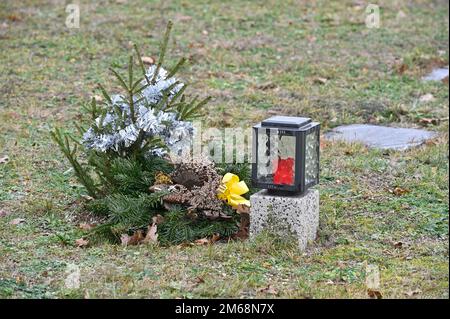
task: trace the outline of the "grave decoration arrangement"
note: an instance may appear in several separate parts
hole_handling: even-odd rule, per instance
[[[99,85],[103,96],[101,105],[94,97],[84,109],[84,117],[89,117],[89,121],[77,124],[78,136],[59,128],[54,129],[50,134],[70,163],[77,178],[87,191],[86,209],[100,217],[102,222],[95,226],[86,236],[93,239],[106,238],[125,244],[134,244],[144,242],[155,242],[164,245],[231,237],[245,237],[249,219],[241,216],[248,211],[249,202],[243,195],[253,193],[247,188],[251,179],[249,164],[216,164],[204,158],[185,159],[174,162],[168,154],[180,154],[192,141],[194,130],[191,120],[200,116],[202,106],[208,102],[209,98],[199,101],[197,97],[190,98],[185,93],[187,86],[176,78],[175,74],[186,61],[183,57],[170,71],[162,68],[173,23],[169,22],[161,46],[158,61],[146,69],[137,45],[129,58],[127,77],[123,77],[117,70],[110,70],[123,90],[123,94],[109,95],[104,87]],[[135,67],[134,54],[138,59]]]

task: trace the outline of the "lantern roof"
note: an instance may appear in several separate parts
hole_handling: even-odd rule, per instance
[[[307,125],[307,124],[311,123],[312,119],[305,117],[300,117],[280,116],[273,116],[261,122],[261,126],[264,127],[281,127],[300,128]]]

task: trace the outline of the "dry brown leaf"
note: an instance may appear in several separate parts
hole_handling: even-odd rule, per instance
[[[236,209],[236,212],[240,214],[242,213],[247,214],[251,213],[250,212],[250,206],[241,204],[239,204]]]
[[[121,243],[123,246],[127,246],[130,240],[130,239],[132,237],[127,234],[121,234],[120,238],[121,242]]]
[[[93,200],[93,197],[90,196],[85,194],[82,194],[81,197],[82,198],[86,201],[88,202]]]
[[[396,242],[393,244],[395,248],[402,248],[403,246],[403,242],[399,241],[397,242]]]
[[[401,75],[405,73],[408,69],[408,66],[405,64],[404,63],[400,64],[398,67],[397,65],[396,71]]]
[[[320,138],[320,149],[323,149],[329,146],[330,144],[322,135]]]
[[[284,109],[281,107],[276,107],[271,109],[270,108],[267,112],[268,117],[269,116],[273,116],[278,115],[281,113],[284,113]]]
[[[139,230],[135,231],[135,232],[132,237],[131,237],[133,245],[135,242],[136,244],[142,241],[144,237],[143,234],[142,230]]]
[[[192,242],[191,245],[196,245],[200,246],[203,245],[207,245],[212,244],[216,242],[220,239],[220,235],[218,234],[212,234],[214,235],[210,238],[207,238],[207,237],[195,240],[193,244]]]
[[[405,194],[409,192],[409,190],[399,187],[396,187],[394,190],[394,194],[398,196],[404,195]]]
[[[164,222],[164,217],[162,215],[158,214],[152,218],[152,222],[157,225],[158,225]]]
[[[197,245],[208,245],[210,242],[211,241],[207,238],[200,238],[202,239],[195,240],[194,244]]]
[[[103,97],[100,95],[94,95],[94,98],[96,102],[102,102],[103,101]]]
[[[409,193],[409,190],[405,189],[401,187],[396,187],[393,189],[389,190],[389,192],[397,196],[401,196],[407,193]]]
[[[13,14],[11,14],[7,16],[7,18],[8,20],[13,22],[20,21],[21,21],[21,17],[18,16]]]
[[[210,243],[214,243],[216,242],[220,239],[220,235],[218,234],[213,234],[213,236],[212,236],[210,241],[212,242]]]
[[[0,217],[5,217],[11,214],[11,212],[3,210],[0,210]]]
[[[313,82],[316,84],[320,84],[323,85],[327,83],[328,79],[326,78],[320,77],[316,77],[318,78],[315,78]]]
[[[375,299],[382,299],[382,295],[380,291],[371,289],[368,289],[367,292],[369,297]]]
[[[84,247],[88,246],[89,242],[90,241],[83,238],[80,238],[76,240],[75,241],[76,246],[81,248]]]
[[[399,11],[398,12],[396,18],[397,19],[402,19],[407,17],[406,13],[401,10]]]
[[[415,295],[417,295],[423,292],[419,289],[414,289],[416,290],[409,291],[405,293],[407,296],[411,297]]]
[[[241,218],[238,232],[232,236],[238,239],[244,240],[248,238],[249,237],[249,233],[250,215],[247,213],[241,213],[240,216]]]
[[[1,157],[0,158],[0,164],[5,164],[9,161],[9,157],[6,155]]]
[[[267,287],[259,289],[258,291],[264,293],[274,295],[278,295],[278,291],[273,287],[269,284]]]
[[[143,233],[141,230],[136,230],[132,236],[131,236],[129,240],[128,245],[136,245],[140,243],[144,238]]]
[[[12,225],[17,225],[21,224],[25,222],[25,219],[21,218],[16,218],[10,221],[11,226]]]
[[[150,65],[155,64],[155,59],[151,57],[147,56],[142,56],[144,57],[141,57],[142,62],[145,64],[146,64]]]
[[[130,236],[127,234],[122,234],[120,238],[121,239],[121,243],[123,246],[136,245],[140,243],[144,238],[143,234],[141,230],[136,230],[132,236]]]
[[[314,36],[307,36],[307,38],[308,42],[312,43],[316,42],[317,38]]]
[[[434,101],[435,99],[435,98],[432,94],[428,93],[423,95],[419,98],[420,103],[421,102],[427,102]]]
[[[184,242],[180,244],[179,243],[176,247],[179,249],[182,249],[188,247],[190,247],[194,245],[193,243]]]
[[[277,87],[275,83],[269,82],[267,83],[265,83],[257,86],[258,89],[263,90],[268,90],[273,89]]]
[[[227,112],[223,112],[222,115],[222,124],[227,127],[230,127],[234,122],[234,117],[232,113]]]
[[[183,22],[192,20],[192,17],[190,16],[178,14],[176,15],[175,16],[175,20],[178,22]]]
[[[439,119],[431,118],[421,118],[420,120],[419,118],[419,123],[425,126],[432,125],[438,125],[440,121]]]
[[[346,150],[345,149],[344,154],[350,156],[354,154],[355,153],[351,150]]]
[[[272,264],[268,262],[263,262],[262,265],[262,267],[269,269],[273,268],[272,267]]]
[[[80,223],[79,228],[82,230],[86,231],[90,231],[94,226],[92,224],[86,223]]]
[[[196,277],[186,285],[186,288],[189,290],[191,290],[195,288],[201,284],[205,282],[203,278],[199,277]]]
[[[158,243],[157,225],[155,222],[150,226],[149,224],[147,233],[145,237],[142,241],[144,243]],[[157,216],[153,217],[156,218],[156,217]]]
[[[425,145],[437,145],[438,143],[437,139],[432,139],[425,141]]]

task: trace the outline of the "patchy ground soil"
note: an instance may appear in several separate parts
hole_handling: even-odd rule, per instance
[[[448,254],[448,82],[422,82],[421,77],[436,66],[448,65],[448,1],[377,2],[381,5],[381,28],[369,29],[364,25],[366,1],[281,1],[271,1],[264,6],[255,1],[241,2],[177,1],[154,3],[143,1],[81,1],[80,29],[66,29],[65,1],[7,1],[0,4],[0,298],[186,297],[365,298],[369,296],[365,282],[367,265],[379,267],[381,281],[379,291],[384,298],[448,298],[449,263]],[[158,42],[169,18],[175,22],[168,65],[174,64],[181,55],[188,55],[192,65],[180,73],[198,95],[213,95],[206,118],[210,125],[220,123],[225,115],[227,126],[246,126],[273,114],[305,115],[321,120],[324,129],[356,122],[427,128],[439,132],[439,138],[419,148],[404,152],[385,152],[367,149],[360,145],[325,143],[322,151],[320,236],[306,253],[298,253],[294,244],[264,234],[251,242],[233,242],[204,246],[162,248],[150,246],[123,247],[104,244],[83,249],[74,247],[72,242],[80,236],[76,215],[84,213],[80,198],[84,191],[77,183],[67,163],[49,138],[49,127],[59,124],[73,130],[81,106],[94,91],[98,81],[112,91],[116,89],[107,70],[108,66],[125,67],[132,42],[138,43],[147,56],[156,56]],[[70,289],[65,285],[67,267],[72,264],[79,266],[81,283],[80,288]],[[426,94],[432,94],[434,99],[420,100]]]

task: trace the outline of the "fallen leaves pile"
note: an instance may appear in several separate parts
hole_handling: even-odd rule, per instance
[[[149,225],[146,232],[137,229],[132,235],[122,234],[120,238],[121,245],[125,247],[143,244],[159,245],[157,232],[158,228],[158,224],[164,223],[164,217],[158,214],[158,215],[152,218],[152,224]],[[217,242],[221,240],[226,240],[233,239],[244,240],[248,238],[249,234],[249,224],[250,220],[249,216],[250,212],[250,207],[243,205],[238,205],[237,210],[241,217],[239,231],[230,238],[222,238],[217,234],[213,234],[212,236],[198,239],[190,243],[181,244],[181,246],[199,246],[215,244]],[[88,239],[83,237],[75,240],[75,247],[82,248],[88,247],[90,243]],[[88,232],[96,226],[88,223],[79,223],[79,229]],[[26,220],[19,218],[11,221],[11,224],[20,224]],[[0,211],[0,217],[2,217],[3,211]]]

